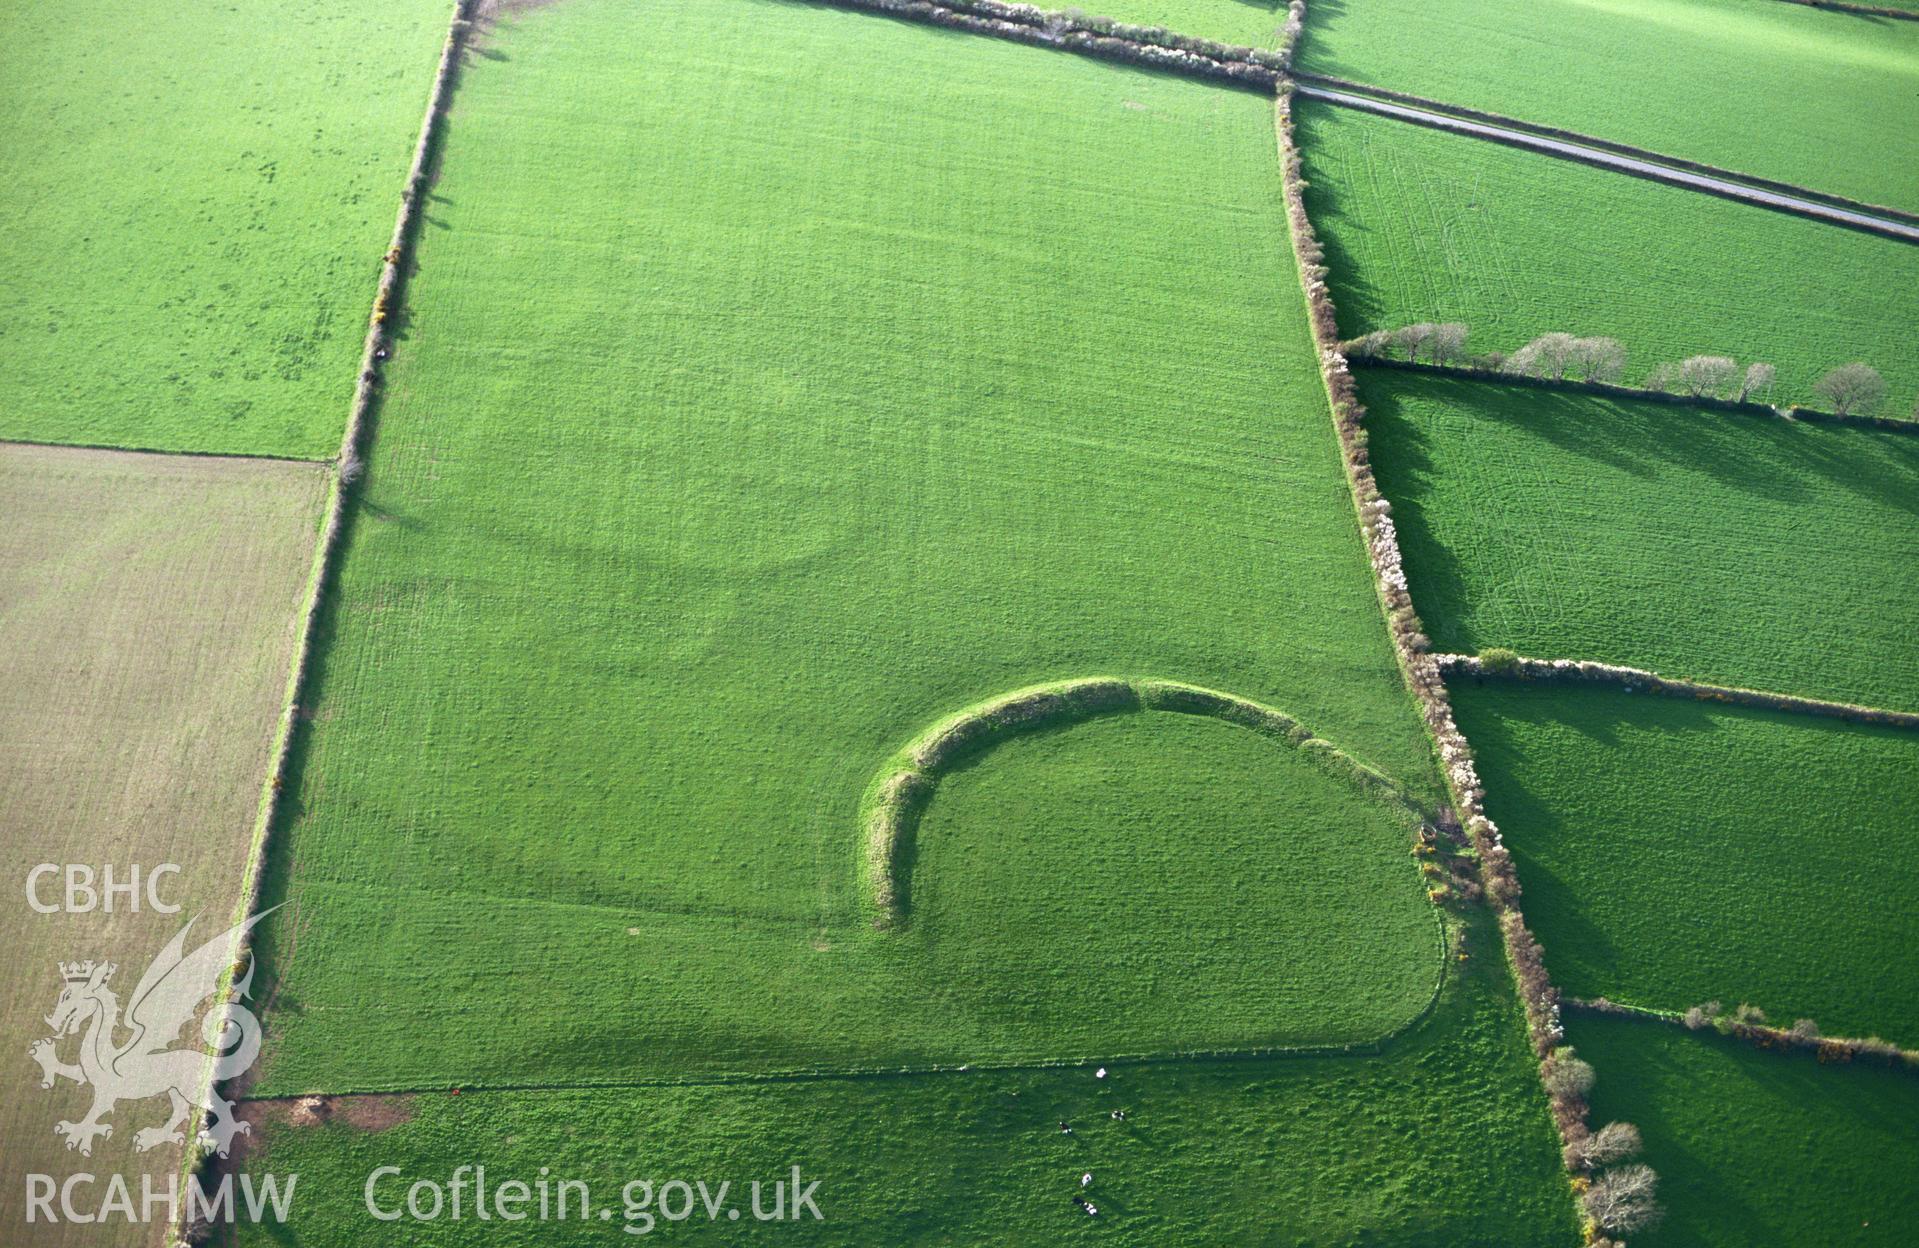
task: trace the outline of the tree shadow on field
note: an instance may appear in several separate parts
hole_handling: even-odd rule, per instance
[[[1627,399],[1495,381],[1376,372],[1365,379],[1368,404],[1406,395],[1503,426],[1513,435],[1642,479],[1667,481],[1675,492],[1689,488],[1684,476],[1706,477],[1724,488],[1770,502],[1797,505],[1836,493],[1919,518],[1919,437],[1904,432],[1790,420],[1775,415],[1703,409],[1675,403]]]
[[[1562,976],[1570,959],[1602,990],[1617,976],[1620,948],[1615,939],[1589,919],[1580,879],[1565,877],[1547,865],[1549,859],[1564,861],[1567,846],[1607,836],[1609,828],[1585,821],[1569,822],[1566,812],[1538,796],[1527,780],[1528,767],[1550,765],[1529,755],[1513,725],[1580,726],[1564,715],[1560,695],[1568,686],[1543,685],[1520,696],[1498,697],[1496,709],[1485,707],[1472,691],[1483,688],[1495,695],[1513,691],[1512,682],[1453,675],[1447,680],[1463,730],[1488,781],[1488,813],[1501,829],[1514,857],[1529,916],[1536,929],[1545,921],[1541,939],[1550,950],[1560,951],[1562,964],[1552,969]]]
[[[1473,629],[1472,598],[1466,564],[1437,534],[1426,510],[1426,484],[1443,471],[1432,454],[1433,436],[1405,413],[1394,390],[1372,389],[1368,373],[1356,371],[1373,467],[1382,493],[1389,500],[1414,605],[1439,648],[1473,653],[1482,645],[1497,644],[1501,638],[1481,638]]]
[[[1321,118],[1336,106],[1296,96],[1292,105],[1295,145],[1302,159],[1303,198],[1309,220],[1313,222],[1328,273],[1325,280],[1333,292],[1338,330],[1342,337],[1353,337],[1372,329],[1392,328],[1386,319],[1389,312],[1377,287],[1367,279],[1368,267],[1355,259],[1346,241],[1375,231],[1367,219],[1365,204],[1354,204],[1350,213],[1330,185],[1316,177],[1317,151],[1322,150]]]
[[[1342,60],[1317,56],[1319,40],[1315,39],[1315,32],[1330,27],[1337,27],[1349,8],[1347,0],[1309,0],[1309,15],[1296,48],[1295,63],[1300,69],[1323,75],[1356,79],[1363,77],[1363,70],[1357,71]]]

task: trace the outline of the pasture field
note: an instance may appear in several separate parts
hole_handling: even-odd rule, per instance
[[[1436,913],[1407,857],[1412,828],[1264,736],[1218,720],[1148,711],[1016,739],[944,780],[918,829],[909,936],[925,952],[909,981],[938,996],[947,1019],[988,1019],[989,1033],[1081,1037],[1082,1051],[1121,1041],[1139,1018],[1197,1048],[1230,1020],[1243,1036],[1267,1027],[1311,1043],[1366,1040],[1406,1025],[1437,992],[1442,953]]]
[[[1919,1209],[1919,1152],[1911,1126],[1919,1117],[1919,1082],[1908,1072],[1864,1065],[1821,1065],[1808,1056],[1760,1052],[1743,1042],[1651,1023],[1575,1014],[1568,1022],[1568,1038],[1599,1073],[1591,1099],[1594,1122],[1630,1121],[1642,1129],[1645,1161],[1661,1174],[1660,1197],[1668,1215],[1660,1226],[1631,1239],[1646,1248],[1732,1248],[1755,1244],[1892,1245],[1903,1243]]]
[[[1749,174],[1900,209],[1919,210],[1919,23],[1866,19],[1789,4],[1723,0],[1326,0],[1313,4],[1295,64],[1303,71],[1345,78],[1583,133]]]
[[[0,994],[0,1028],[10,1051],[0,1073],[0,1210],[8,1242],[102,1244],[98,1228],[25,1228],[21,1205],[24,1173],[68,1173],[75,1161],[53,1123],[84,1118],[92,1094],[68,1081],[42,1091],[40,1070],[23,1052],[51,1029],[43,1022],[63,987],[57,963],[89,959],[118,961],[125,992],[187,918],[201,914],[194,931],[211,939],[232,924],[310,577],[327,476],[314,465],[0,445],[0,712],[0,877],[10,882],[0,912],[0,945],[17,968]],[[91,864],[96,876],[111,862],[124,883],[133,867],[179,866],[156,893],[178,916],[116,898],[114,911],[37,913],[23,887],[35,865]],[[122,1121],[113,1137],[96,1143],[89,1166],[169,1174],[179,1151],[133,1152],[133,1131],[156,1121]],[[61,876],[36,885],[42,904],[62,904]],[[60,1060],[74,1061],[78,1039],[60,1045]]]
[[[1552,1129],[1544,1114],[1504,963],[1491,951],[1452,980],[1438,1016],[1381,1057],[1290,1059],[1115,1066],[1102,1082],[1091,1067],[578,1091],[422,1093],[399,1111],[412,1119],[375,1135],[348,1123],[344,1104],[325,1127],[264,1122],[252,1169],[302,1175],[294,1241],[316,1248],[387,1244],[565,1243],[564,1226],[446,1221],[393,1228],[368,1219],[360,1195],[375,1166],[401,1166],[404,1184],[426,1176],[442,1183],[458,1163],[485,1164],[490,1184],[540,1169],[588,1180],[598,1207],[631,1179],[733,1181],[733,1198],[747,1207],[747,1182],[786,1174],[796,1163],[814,1181],[824,1221],[760,1227],[751,1221],[657,1223],[658,1236],[738,1243],[740,1225],[807,1244],[1079,1243],[1105,1239],[1198,1245],[1248,1241],[1293,1245],[1575,1245],[1578,1241]],[[1068,1201],[1085,1171],[1101,1216],[1089,1219]],[[1497,933],[1480,921],[1471,942],[1496,951]],[[280,1242],[262,1231],[248,1242]]]
[[[1433,944],[1406,841],[1332,806],[1231,736],[1120,738],[1140,775],[1123,777],[1132,845],[1175,834],[1192,846],[1178,878],[1119,877],[1140,891],[1137,982],[1169,982],[1201,923],[1244,927],[1254,909],[1296,903],[1307,920],[1336,903],[1306,877],[1345,872],[1382,939],[1349,951],[1283,922],[1263,949],[1386,961],[1285,973],[1250,961],[1185,992],[1006,1013],[986,985],[938,982],[996,939],[1011,965],[1073,975],[1061,933],[1123,905],[1094,872],[1034,885],[1031,900],[959,913],[972,895],[949,883],[925,928],[875,933],[859,890],[862,794],[894,751],[950,711],[1043,680],[1116,672],[1188,680],[1273,705],[1425,796],[1435,791],[1428,744],[1395,666],[1356,530],[1285,233],[1268,98],[818,6],[732,0],[631,4],[577,0],[504,21],[462,80],[416,282],[321,654],[271,898],[291,902],[267,936],[278,988],[262,1091],[589,1082],[657,1075],[1072,1057],[1087,1053],[1358,1041],[1416,1013],[1431,992]],[[1039,798],[963,821],[935,812],[927,862],[966,862],[974,844],[1056,871],[1117,854],[1071,805]],[[1209,875],[1242,866],[1254,842],[1297,843],[1301,861],[1229,898]],[[1044,783],[1088,787],[1089,759],[1068,735]],[[1233,785],[1177,784],[1154,749]],[[1006,791],[993,758],[954,787]],[[1261,793],[1297,828],[1247,822]],[[1163,823],[1217,802],[1219,811],[1173,833]],[[1179,1002],[1216,1004],[1211,1021],[1181,1019]],[[761,47],[748,63],[711,49]]]
[[[299,878],[286,972],[285,1041],[266,1058],[262,1091],[443,1087],[448,1080],[505,1087],[536,1081],[587,1085],[712,1073],[975,1064],[1193,1051],[1370,1045],[1423,1019],[1439,989],[1445,963],[1438,920],[1410,858],[1410,823],[1268,738],[1216,720],[1144,711],[1012,740],[943,779],[917,832],[907,921],[881,935],[861,923],[764,914],[656,913],[602,885],[570,899],[479,894],[450,879],[441,893]],[[308,1021],[370,999],[403,1016],[403,1027],[449,1031],[444,1044],[402,1048],[386,1027],[360,1016],[339,1032]],[[577,977],[580,966],[593,968],[572,1017],[550,1019],[539,986]],[[628,845],[649,844],[641,817]]]
[[[1704,353],[1771,362],[1779,372],[1769,400],[1823,406],[1811,387],[1830,368],[1862,357],[1880,369],[1890,384],[1886,413],[1904,416],[1919,398],[1919,364],[1884,336],[1885,325],[1919,323],[1919,247],[1538,154],[1300,98],[1293,108],[1307,184],[1307,207],[1328,253],[1329,276],[1345,337],[1425,320],[1469,323],[1472,350],[1510,352],[1543,332],[1615,336],[1629,351],[1625,380],[1636,385],[1658,364]]]
[[[1919,557],[1919,438],[1902,432],[1798,422],[1524,387],[1361,370],[1373,456],[1383,490],[1394,506],[1413,596],[1438,648],[1462,652],[1504,646],[1539,657],[1605,660],[1713,682],[1919,710],[1919,651],[1910,644],[1919,605],[1909,571]]]
[[[352,0],[307,7],[241,0],[217,5],[79,0],[57,5],[9,4],[0,17],[0,184],[0,434],[2,439],[317,458],[335,453],[352,396],[368,311],[451,8],[451,0]]]
[[[1778,1027],[1811,1016],[1829,1035],[1876,1036],[1919,1046],[1919,926],[1910,904],[1919,891],[1909,812],[1919,797],[1919,732],[1602,688],[1459,678],[1452,681],[1456,710],[1487,782],[1489,810],[1517,860],[1527,919],[1545,948],[1553,979],[1569,994],[1678,1011],[1713,999],[1761,1006]]]

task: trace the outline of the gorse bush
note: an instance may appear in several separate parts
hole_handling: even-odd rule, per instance
[[[1521,656],[1516,652],[1507,648],[1494,647],[1482,650],[1477,657],[1484,672],[1491,674],[1512,674],[1521,670],[1522,664]]]
[[[1578,1057],[1574,1049],[1568,1046],[1563,1046],[1553,1051],[1543,1068],[1546,1087],[1555,1097],[1582,1098],[1594,1087],[1596,1076],[1593,1067]]]

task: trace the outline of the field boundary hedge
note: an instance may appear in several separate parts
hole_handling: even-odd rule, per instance
[[[1158,711],[1216,718],[1247,728],[1294,748],[1326,773],[1381,801],[1416,833],[1425,827],[1425,818],[1396,781],[1318,737],[1292,717],[1272,707],[1206,687],[1162,679],[1093,676],[1024,687],[974,705],[943,718],[913,738],[877,775],[862,803],[861,826],[864,832],[860,871],[877,929],[895,929],[907,921],[911,855],[919,820],[943,776],[959,761],[974,758],[1017,736],[1119,714]]]
[[[1560,993],[1546,970],[1543,949],[1527,925],[1519,903],[1521,892],[1512,857],[1484,806],[1484,790],[1469,742],[1457,725],[1441,673],[1410,596],[1390,503],[1380,492],[1369,458],[1364,409],[1340,343],[1336,309],[1326,280],[1325,254],[1305,208],[1301,158],[1294,142],[1291,109],[1293,90],[1289,82],[1278,91],[1275,127],[1290,234],[1336,432],[1362,534],[1403,677],[1419,705],[1457,813],[1442,811],[1442,828],[1451,833],[1460,823],[1478,857],[1481,890],[1497,921],[1510,971],[1514,976],[1540,1078],[1563,1149],[1570,1192],[1578,1198],[1585,1175],[1572,1166],[1575,1149],[1591,1135],[1584,1093],[1553,1077],[1565,1037],[1560,1008]]]
[[[1565,1005],[1580,1012],[1681,1027],[1690,1031],[1708,1030],[1741,1039],[1764,1051],[1783,1053],[1797,1051],[1814,1054],[1821,1064],[1844,1063],[1862,1059],[1877,1062],[1893,1068],[1919,1073],[1919,1050],[1907,1049],[1876,1038],[1828,1037],[1813,1031],[1797,1031],[1723,1015],[1703,1015],[1697,1027],[1688,1018],[1694,1011],[1674,1011],[1634,1005],[1601,997],[1593,999],[1567,998]]]
[[[1911,10],[1848,3],[1843,0],[1784,0],[1784,2],[1822,10],[1919,22],[1919,13]]]
[[[446,108],[471,26],[470,13],[475,0],[453,0],[449,26],[430,90],[388,248],[384,256],[364,343],[360,370],[329,489],[325,521],[316,546],[305,605],[282,710],[271,747],[271,762],[244,868],[245,878],[235,916],[236,924],[252,914],[262,891],[269,832],[284,789],[299,708],[298,697],[310,674],[314,638],[324,603],[327,582],[335,571],[344,528],[347,498],[361,471],[360,453],[372,408],[377,400],[380,367],[392,342],[386,325],[404,288],[405,272],[417,235],[418,205],[426,190]],[[253,942],[245,930],[236,941],[228,971],[229,978],[240,972]],[[198,1096],[185,1138],[197,1140],[205,1114]],[[179,1242],[188,1242],[184,1208],[174,1229]],[[190,1170],[199,1164],[196,1147],[189,1143],[184,1164]],[[214,1061],[209,1056],[201,1086],[209,1083]]]
[[[1268,91],[1275,89],[1290,62],[1292,41],[1288,38],[1278,50],[1256,49],[1177,34],[1160,27],[1147,27],[993,0],[811,0],[815,3],[878,13],[1025,44],[1067,50],[1098,58]],[[1304,0],[1294,0],[1287,29],[1294,32]]]
[[[270,463],[281,463],[331,467],[334,461],[326,458],[274,455],[229,451],[202,451],[106,444],[81,443],[15,438],[0,438],[0,446],[14,446],[91,451],[103,451],[137,455],[149,455],[182,458],[255,460]]]
[[[1708,395],[1697,396],[1594,380],[1540,377],[1469,365],[1441,364],[1368,356],[1357,359],[1358,367],[1397,370],[1437,375],[1487,384],[1500,384],[1588,394],[1624,400],[1640,401],[1812,423],[1844,425],[1919,434],[1919,420],[1825,411],[1796,405],[1780,406],[1749,400],[1737,400]]]
[[[1883,216],[1910,225],[1919,225],[1919,213],[1858,200],[1598,137],[1584,132],[1551,126],[1353,80],[1295,70],[1289,76],[1300,83],[1340,90],[1424,109],[1447,116],[1508,129],[1531,136],[1573,143],[1617,155],[1660,164],[1676,170],[1720,179],[1756,189],[1805,199],[1831,207]]]
[[[1596,683],[1704,701],[1840,719],[1857,723],[1919,730],[1919,713],[1902,711],[1775,692],[1665,677],[1646,669],[1594,661],[1562,659],[1541,659],[1498,652],[1494,658],[1487,655],[1441,654],[1434,657],[1442,673],[1458,672],[1475,676],[1522,680]]]

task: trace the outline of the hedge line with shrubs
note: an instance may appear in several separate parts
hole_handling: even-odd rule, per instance
[[[1489,649],[1477,655],[1443,654],[1434,657],[1441,672],[1531,680],[1598,683],[1706,701],[1837,718],[1859,723],[1919,730],[1919,714],[1779,693],[1664,677],[1645,669],[1592,661],[1530,658],[1505,649]]]
[[[1728,1012],[1715,1000],[1680,1012],[1664,1011],[1617,1002],[1602,996],[1594,999],[1568,998],[1567,1007],[1594,1014],[1681,1026],[1692,1031],[1711,1030],[1746,1041],[1764,1051],[1809,1053],[1825,1064],[1864,1061],[1919,1073],[1919,1050],[1906,1049],[1879,1037],[1834,1037],[1821,1034],[1813,1019],[1798,1019],[1789,1029],[1768,1025],[1763,1011],[1744,1003]]]
[[[338,455],[323,528],[318,543],[285,698],[272,748],[268,778],[247,859],[241,913],[252,914],[257,908],[263,881],[267,836],[284,787],[300,695],[308,679],[316,626],[325,589],[343,537],[346,494],[362,473],[362,452],[371,410],[376,400],[381,365],[388,355],[392,341],[389,324],[403,294],[405,269],[417,237],[420,202],[426,192],[432,163],[461,56],[467,41],[475,0],[454,0],[450,21],[382,267],[364,342],[360,372]],[[179,1242],[198,1242],[205,1229],[189,1224],[190,1208],[180,1209],[173,1228]],[[251,958],[252,933],[243,931],[230,970],[239,974]],[[185,1131],[187,1140],[197,1140],[205,1111],[199,1107],[204,1098],[195,1098],[195,1109]],[[200,1167],[218,1166],[219,1160],[209,1151],[189,1152],[188,1163]],[[218,1181],[202,1175],[209,1191]]]
[[[1919,434],[1919,420],[1833,412],[1793,405],[1782,407],[1761,402],[1692,394],[1569,377],[1561,378],[1528,375],[1483,365],[1463,364],[1439,364],[1369,355],[1361,358],[1364,367],[1419,372],[1474,381],[1586,393],[1617,399],[1641,401],[1819,423],[1839,424]]]
[[[1565,1047],[1559,995],[1545,968],[1543,949],[1526,924],[1519,904],[1521,891],[1511,855],[1484,807],[1484,789],[1468,742],[1456,723],[1440,669],[1411,600],[1390,504],[1381,493],[1370,462],[1362,407],[1340,341],[1323,249],[1305,209],[1300,157],[1293,140],[1290,84],[1280,89],[1277,118],[1284,198],[1321,369],[1363,535],[1404,677],[1419,703],[1457,813],[1447,811],[1442,824],[1462,827],[1478,857],[1481,891],[1494,912],[1527,1021],[1528,1032],[1562,1145],[1571,1185],[1582,1202],[1589,1242],[1600,1243],[1599,1232],[1624,1229],[1594,1210],[1616,1185],[1610,1172],[1595,1175],[1586,1157],[1594,1134],[1587,1122],[1590,1069]]]
[[[1277,50],[1250,49],[1177,34],[1158,27],[1133,26],[1112,21],[995,0],[825,0],[841,7],[878,12],[1033,45],[1062,48],[1101,58],[1265,90],[1275,89],[1290,58],[1290,46]]]

